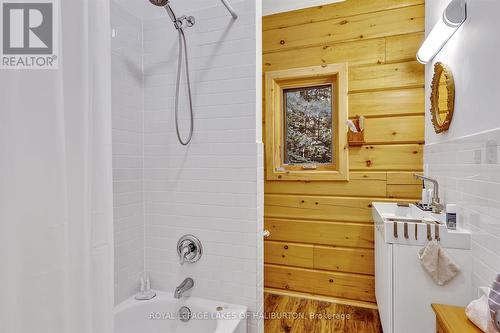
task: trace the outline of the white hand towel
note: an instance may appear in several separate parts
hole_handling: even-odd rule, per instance
[[[422,265],[437,285],[443,286],[450,281],[459,273],[460,269],[436,240],[430,242],[417,253]]]
[[[486,333],[495,333],[499,332],[495,329],[494,324],[489,314],[488,300],[488,296],[489,290],[487,290],[483,296],[471,302],[466,308],[465,312],[468,319],[476,325],[482,331]]]

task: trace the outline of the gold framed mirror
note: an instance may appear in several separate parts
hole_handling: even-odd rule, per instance
[[[448,130],[450,126],[454,111],[455,95],[455,89],[453,76],[451,71],[448,66],[440,62],[437,62],[434,67],[434,75],[432,80],[431,93],[431,107],[430,111],[432,116],[432,122],[436,133],[440,133]]]

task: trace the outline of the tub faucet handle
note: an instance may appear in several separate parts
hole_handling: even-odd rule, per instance
[[[192,235],[183,235],[179,240],[177,246],[177,250],[181,266],[186,262],[192,263],[196,262],[201,258],[202,252],[202,246],[200,240],[196,237]]]
[[[180,264],[182,265],[185,263],[186,259],[187,256],[191,253],[196,250],[196,248],[193,243],[190,243],[190,242],[186,240],[182,242],[181,247]]]

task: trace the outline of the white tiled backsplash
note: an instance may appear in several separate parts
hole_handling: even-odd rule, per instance
[[[474,290],[481,286],[490,286],[497,272],[500,272],[500,129],[493,130],[440,143],[426,145],[425,150],[425,169],[429,176],[437,178],[441,187],[440,194],[445,203],[456,203],[458,207],[457,216],[457,226],[470,230],[472,234],[473,278]]]

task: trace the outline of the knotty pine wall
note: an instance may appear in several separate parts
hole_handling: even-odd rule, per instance
[[[371,306],[375,302],[374,289],[374,232],[371,214],[371,201],[414,201],[420,196],[421,184],[413,179],[412,174],[423,169],[424,117],[424,67],[415,61],[415,55],[424,36],[424,0],[349,0],[339,3],[263,17],[263,72],[269,71],[344,62],[349,63],[349,117],[366,116],[365,134],[366,146],[349,148],[350,181],[343,182],[265,181],[265,227],[272,233],[265,243],[265,286],[268,291],[292,293],[299,292],[311,297],[329,297]]]

